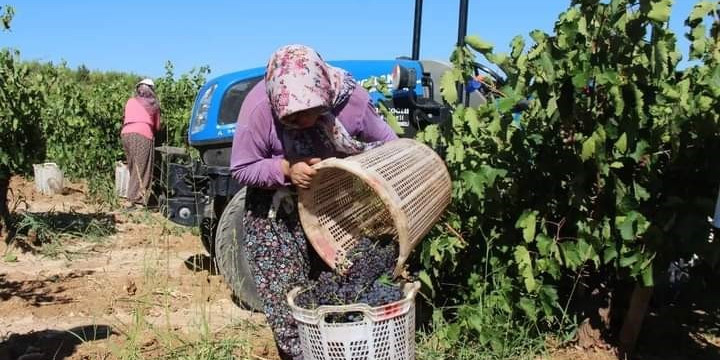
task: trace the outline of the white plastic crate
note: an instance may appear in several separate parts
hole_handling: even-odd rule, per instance
[[[130,176],[128,167],[125,163],[118,161],[115,168],[115,189],[117,196],[123,198],[127,198],[128,193],[129,181]]]
[[[58,167],[56,163],[33,164],[35,189],[45,195],[54,195],[62,192],[64,188],[64,178],[62,170]]]
[[[377,307],[371,307],[365,304],[355,304],[339,306],[321,306],[313,310],[303,309],[294,304],[294,299],[304,290],[298,287],[289,292],[287,297],[293,316],[297,323],[304,359],[309,360],[415,360],[415,300],[420,284],[416,282],[405,285],[404,291],[405,295],[404,299],[393,303]],[[362,320],[348,323],[331,323],[326,321],[326,317],[331,314],[343,314],[349,312],[358,312],[363,314]]]

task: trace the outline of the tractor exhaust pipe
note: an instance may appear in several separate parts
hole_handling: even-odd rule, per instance
[[[411,60],[418,60],[419,56],[420,40],[421,32],[422,14],[423,0],[415,0],[414,24],[413,31],[412,51]]]
[[[468,13],[469,0],[460,0],[459,14],[458,27],[458,32],[457,47],[461,48],[465,46],[465,38],[467,33]],[[464,83],[459,81],[456,85],[458,97],[457,104],[464,100],[466,106],[469,102],[469,94],[464,94]]]
[[[461,47],[465,45],[465,39],[467,32],[468,14],[469,0],[460,0],[459,14],[458,29],[458,35],[457,46]]]

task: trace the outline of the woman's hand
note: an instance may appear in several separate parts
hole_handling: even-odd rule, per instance
[[[284,169],[288,169],[286,173],[290,179],[292,184],[300,188],[308,188],[313,176],[318,172],[310,166],[322,161],[320,158],[308,158],[295,160],[291,162],[284,160],[287,164],[283,164]]]

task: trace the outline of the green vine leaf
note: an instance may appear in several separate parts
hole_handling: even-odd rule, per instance
[[[534,211],[526,210],[518,219],[515,224],[515,227],[523,230],[523,239],[527,242],[531,242],[535,237],[536,227],[538,211]]]
[[[608,264],[612,261],[617,258],[618,254],[617,249],[616,250],[614,246],[609,246],[604,249],[603,254],[603,262],[604,264]]]
[[[481,53],[487,53],[492,52],[493,48],[492,44],[483,40],[477,36],[473,35],[469,35],[465,37],[465,41],[472,49]]]
[[[619,153],[624,154],[627,150],[627,134],[623,133],[614,145],[614,147]]]
[[[530,293],[534,292],[537,288],[537,283],[533,273],[532,261],[528,250],[525,246],[521,245],[516,247],[514,254],[516,265],[517,263],[518,270],[523,279],[525,285],[525,289]]]
[[[446,102],[450,104],[455,104],[458,99],[458,95],[457,91],[456,84],[460,80],[456,71],[448,71],[442,76],[441,81],[441,93]]]
[[[670,16],[673,0],[650,0],[650,10],[647,15],[650,19],[655,21],[659,23],[664,23],[668,21]]]
[[[650,287],[654,286],[653,271],[653,267],[651,262],[650,264],[643,269],[641,273],[642,282],[643,286]]]
[[[511,57],[514,59],[518,59],[524,49],[525,45],[525,42],[523,37],[518,35],[513,38],[511,42]]]
[[[479,130],[481,125],[478,118],[478,113],[476,109],[472,108],[467,108],[464,114],[465,116],[465,121],[467,124],[471,134],[475,136],[479,135]]]
[[[432,281],[430,277],[427,272],[423,270],[419,272],[418,277],[421,282],[431,290],[431,296],[435,297],[435,292]]]
[[[700,22],[706,17],[712,14],[712,12],[718,8],[718,3],[711,1],[698,1],[694,6],[691,12],[686,21],[689,26],[693,26],[698,24]]]
[[[536,321],[538,316],[538,311],[534,300],[526,297],[522,297],[519,302],[519,306],[524,312],[527,317],[532,321]]]
[[[587,139],[582,143],[581,158],[584,162],[585,161],[593,157],[596,151],[596,141],[594,137],[591,137]]]

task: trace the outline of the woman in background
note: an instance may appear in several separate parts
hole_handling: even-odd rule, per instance
[[[150,79],[145,79],[136,84],[135,95],[128,100],[125,106],[123,127],[121,133],[121,137],[129,171],[129,179],[127,201],[127,208],[132,209],[146,206],[149,195],[152,180],[154,155],[154,137],[160,128],[160,108],[154,90],[154,82]]]

